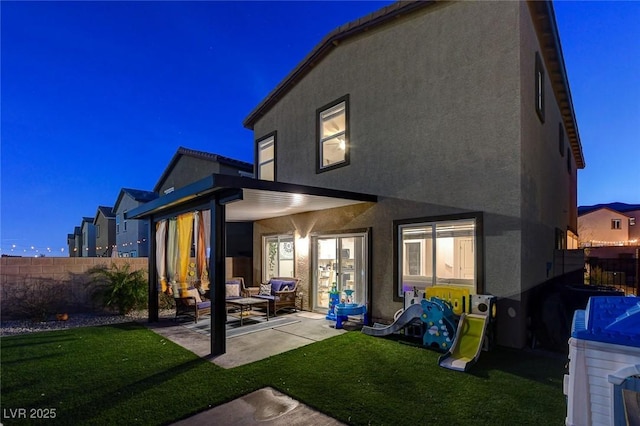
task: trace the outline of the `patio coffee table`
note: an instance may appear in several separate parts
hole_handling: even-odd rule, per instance
[[[266,299],[255,298],[251,297],[246,297],[248,298],[243,298],[227,300],[225,304],[241,308],[240,309],[240,326],[243,326],[244,313],[250,313],[253,306],[260,305],[264,305],[266,308],[266,314],[267,322],[269,319],[269,301]]]

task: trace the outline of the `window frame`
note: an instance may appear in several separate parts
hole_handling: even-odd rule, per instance
[[[614,230],[621,230],[622,228],[622,221],[621,219],[613,218],[615,219],[611,219],[611,229]]]
[[[260,172],[261,166],[272,162],[273,174],[273,181],[277,181],[277,160],[276,162],[277,154],[277,131],[274,131],[256,140],[255,147],[255,160],[256,168],[255,173],[256,179],[261,180],[269,180],[267,179],[263,179]],[[266,142],[269,142],[269,139],[273,139],[273,157],[271,160],[262,162],[260,161],[260,157],[261,149],[260,145]]]
[[[327,104],[316,110],[316,172],[317,174],[350,165],[350,119],[349,94],[347,94]],[[335,134],[328,138],[322,138],[322,123],[321,114],[335,107],[344,102],[345,125],[344,136],[345,147],[344,160],[325,166],[322,164],[323,154],[323,143],[332,138],[336,137]]]
[[[292,254],[293,276],[295,276],[296,270],[296,240],[294,234],[289,233],[278,234],[268,234],[262,235],[262,239],[261,252],[262,250],[261,263],[262,271],[261,282],[266,283],[269,281],[268,273],[270,272],[270,268],[267,267],[269,253],[266,245],[271,241],[275,239],[277,245],[275,263],[277,271],[273,277],[286,276],[290,275],[283,275],[280,270],[281,257],[280,248],[280,243],[291,241],[292,247]]]
[[[436,216],[398,220],[393,220],[393,264],[394,284],[392,287],[394,301],[401,302],[403,299],[401,295],[402,291],[402,277],[401,268],[404,268],[404,259],[399,258],[401,257],[400,244],[404,245],[404,241],[401,237],[402,229],[412,225],[419,226],[429,224],[436,225],[440,222],[452,222],[470,220],[475,220],[474,244],[475,254],[474,261],[475,275],[474,279],[475,285],[475,294],[484,294],[484,245],[483,212],[471,212],[459,214],[440,216]],[[433,255],[435,259],[438,239],[437,234],[433,234],[431,238],[434,250]],[[432,279],[434,283],[437,279],[436,262],[432,266],[434,269]]]
[[[545,122],[545,73],[541,57],[539,52],[535,52],[535,75],[534,73],[535,80],[535,110],[542,124]]]

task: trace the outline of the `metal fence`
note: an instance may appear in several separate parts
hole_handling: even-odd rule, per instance
[[[640,296],[640,286],[639,282],[640,274],[640,259],[634,258],[609,258],[587,257],[585,261],[584,283],[588,285],[595,285],[609,287],[624,291],[628,295],[636,295]]]

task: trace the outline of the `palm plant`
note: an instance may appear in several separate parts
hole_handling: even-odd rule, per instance
[[[114,263],[110,269],[103,265],[92,268],[89,272],[92,277],[92,282],[99,286],[94,295],[102,304],[103,307],[112,308],[116,308],[120,314],[125,314],[130,312],[135,309],[146,307],[148,300],[148,282],[143,271],[141,270],[130,271],[130,265],[127,263],[120,268]]]

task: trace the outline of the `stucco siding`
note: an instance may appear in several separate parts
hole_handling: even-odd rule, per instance
[[[164,191],[170,188],[178,189],[214,173],[220,173],[220,163],[209,160],[187,156],[182,156],[176,163],[171,172],[166,178],[159,190],[158,193],[162,195]]]
[[[341,189],[346,189],[403,199],[430,202],[447,206],[495,211],[505,214],[519,214],[519,153],[518,44],[513,32],[517,24],[517,6],[509,3],[457,3],[428,9],[400,20],[402,24],[371,31],[342,44],[324,59],[255,125],[256,137],[278,130],[278,180]],[[350,95],[350,123],[351,165],[316,175],[316,109],[346,94]]]
[[[624,214],[608,209],[599,209],[584,215],[580,216],[579,220],[580,224],[579,228],[581,241],[590,242],[595,245],[606,243],[610,245],[628,241],[630,228],[629,223],[629,217]],[[612,229],[612,219],[616,219],[620,221],[620,229]]]

